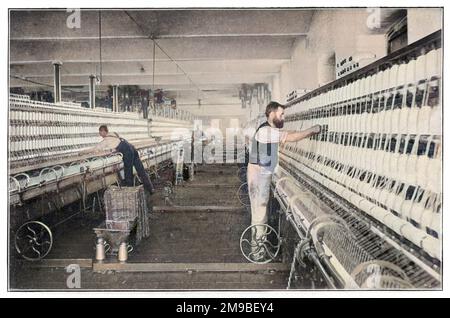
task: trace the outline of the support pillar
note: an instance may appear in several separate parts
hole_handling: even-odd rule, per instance
[[[89,105],[91,109],[94,109],[95,107],[95,79],[96,79],[95,75],[90,75],[89,78]]]
[[[119,111],[118,102],[118,85],[114,85],[113,88],[113,108],[113,112],[117,112]]]
[[[61,68],[62,62],[58,61],[54,61],[53,63],[54,69],[54,102],[57,103],[61,102]]]

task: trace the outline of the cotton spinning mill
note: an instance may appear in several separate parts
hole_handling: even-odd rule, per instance
[[[67,289],[64,273],[68,265],[81,267],[81,289],[274,289],[368,289],[372,290],[435,289],[442,288],[442,145],[443,58],[442,49],[442,10],[438,8],[383,8],[376,12],[358,8],[316,10],[309,9],[193,10],[11,10],[9,77],[9,254],[10,288],[14,290]],[[275,153],[278,163],[269,179],[266,222],[255,222],[257,195],[249,178],[252,169],[264,169],[260,161],[251,163],[252,144],[262,145],[257,131],[268,128],[280,132]],[[266,106],[273,101],[282,105],[284,126],[275,127]],[[101,142],[114,144],[111,150],[91,151]],[[290,139],[294,131],[312,132],[299,139]],[[367,22],[379,13],[377,27]],[[120,150],[125,143],[132,153]],[[148,190],[147,176],[154,189]],[[83,27],[75,27],[79,17]]]

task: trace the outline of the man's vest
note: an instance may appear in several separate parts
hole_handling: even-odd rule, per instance
[[[258,164],[259,166],[270,167],[274,163],[276,163],[278,154],[278,143],[262,143],[256,140],[256,134],[258,133],[259,129],[268,126],[270,127],[270,124],[266,121],[258,127],[253,137],[252,141],[251,150],[249,156],[249,162],[253,164]]]

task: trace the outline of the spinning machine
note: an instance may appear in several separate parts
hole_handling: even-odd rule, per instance
[[[98,125],[107,124],[112,132],[116,132],[134,145],[138,151],[144,165],[150,174],[158,178],[158,171],[170,165],[173,154],[191,134],[193,116],[186,112],[169,109],[151,110],[150,120],[139,118],[138,113],[126,113],[108,112],[97,109],[86,109],[75,103],[46,103],[30,100],[28,96],[10,94],[9,156],[9,189],[10,221],[13,241],[17,252],[26,260],[36,260],[44,258],[50,251],[54,240],[52,229],[76,215],[103,208],[99,192],[111,185],[118,183],[123,164],[121,155],[117,153],[79,156],[78,152],[94,145],[102,139],[98,134]],[[43,219],[55,212],[63,217],[48,224]],[[64,212],[68,206],[78,203],[80,207],[72,214]]]
[[[314,268],[313,275],[327,288],[341,288],[400,289],[405,288],[432,289],[441,287],[442,193],[442,126],[442,88],[441,83],[442,61],[441,36],[439,31],[365,67],[290,102],[285,112],[285,130],[303,130],[317,124],[321,125],[322,133],[296,143],[287,143],[280,147],[279,166],[273,177],[273,191],[278,207],[270,213],[279,213],[279,229],[268,226],[262,245],[269,252],[280,245],[284,260],[292,263],[288,289],[314,283],[312,277],[305,279],[309,272],[306,268]],[[277,235],[275,242],[266,237],[274,231]]]

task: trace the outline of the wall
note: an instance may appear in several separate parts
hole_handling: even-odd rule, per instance
[[[336,62],[347,56],[358,54],[362,56],[373,56],[365,61],[365,65],[385,55],[384,35],[375,34],[369,30],[366,23],[369,13],[364,9],[340,9],[328,10],[315,11],[307,37],[300,37],[294,44],[291,61],[282,65],[280,72],[280,90],[279,94],[281,102],[285,102],[287,94],[297,88],[312,90],[336,78],[330,72],[329,62],[334,54]]]
[[[408,28],[408,45],[442,28],[442,18],[443,10],[440,8],[411,8],[407,10]]]
[[[296,88],[312,90],[334,79],[330,74],[326,59],[334,54],[336,62],[351,55],[362,58],[360,65],[363,66],[381,58],[386,55],[386,48],[385,29],[375,30],[370,30],[367,25],[370,14],[366,9],[340,9],[328,10],[317,10],[314,14],[307,36],[299,38],[294,44],[291,60],[281,66],[279,78],[279,92],[272,92],[272,95],[278,97],[280,102],[286,102],[286,95]],[[421,38],[442,28],[442,8],[412,8],[407,10],[408,28],[408,45]],[[277,85],[271,85],[275,89]]]

